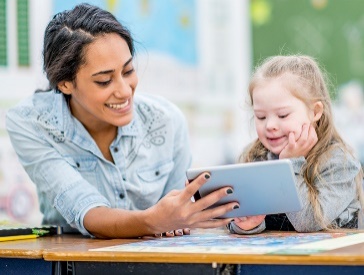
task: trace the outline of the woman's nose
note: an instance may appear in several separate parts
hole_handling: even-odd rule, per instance
[[[116,97],[122,97],[129,96],[131,92],[131,87],[127,81],[123,78],[122,77],[117,81],[117,85],[115,86],[114,93]]]

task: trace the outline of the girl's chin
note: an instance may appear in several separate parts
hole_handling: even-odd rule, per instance
[[[283,149],[279,148],[271,148],[270,150],[273,154],[278,155],[282,152]]]

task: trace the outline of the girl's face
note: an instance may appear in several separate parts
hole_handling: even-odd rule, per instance
[[[72,113],[78,120],[84,124],[87,129],[98,130],[106,129],[112,127],[126,125],[132,121],[133,107],[133,97],[138,81],[132,62],[132,56],[126,42],[118,35],[113,33],[100,36],[91,44],[85,49],[85,64],[82,65],[77,73],[74,83],[66,81],[59,83],[59,88],[63,93],[71,95],[70,104]]]
[[[288,143],[288,137],[290,132],[294,132],[296,142],[302,131],[303,124],[309,124],[313,121],[314,115],[314,111],[309,109],[304,102],[294,96],[288,89],[288,85],[284,85],[284,78],[272,78],[274,79],[264,81],[262,84],[258,85],[253,89],[252,94],[254,115],[254,119],[257,133],[259,139],[266,148],[273,153],[279,155],[280,153]]]

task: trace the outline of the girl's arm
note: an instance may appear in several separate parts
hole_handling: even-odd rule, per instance
[[[336,148],[331,151],[331,157],[323,166],[320,172],[320,177],[323,179],[316,178],[314,183],[317,189],[317,199],[319,207],[322,209],[322,213],[326,220],[323,225],[327,226],[336,221],[340,227],[350,221],[353,217],[354,213],[360,209],[360,204],[357,198],[356,185],[355,179],[360,170],[360,163],[354,159],[351,155],[347,154],[340,148]],[[315,218],[315,210],[309,199],[309,190],[301,174],[301,168],[305,161],[303,157],[292,159],[292,161],[297,180],[296,182],[303,205],[303,209],[299,212],[285,213],[296,230],[300,232],[310,232],[322,230],[323,226]]]
[[[265,230],[266,226],[265,225],[265,215],[259,215],[257,216],[235,218],[234,221],[229,223],[227,227],[231,233],[236,234],[253,234],[260,233]]]

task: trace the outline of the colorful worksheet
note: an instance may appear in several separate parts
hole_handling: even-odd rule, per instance
[[[314,233],[291,233],[287,232],[277,233],[266,233],[254,235],[235,235],[222,232],[218,234],[202,231],[197,231],[187,235],[176,237],[170,237],[156,238],[128,244],[124,244],[94,249],[89,250],[94,251],[147,252],[192,253],[213,253],[236,254],[299,254],[303,255],[316,253],[358,243],[364,242],[364,233],[351,232],[331,233],[326,232]]]

